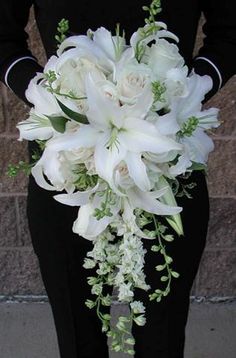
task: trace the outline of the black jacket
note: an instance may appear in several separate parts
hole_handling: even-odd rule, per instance
[[[97,1],[79,0],[0,0],[0,79],[4,82],[21,98],[26,101],[24,94],[30,80],[37,71],[42,71],[41,67],[33,57],[27,46],[27,35],[24,29],[28,20],[30,7],[33,5],[37,24],[47,56],[48,57],[55,53],[56,47],[55,35],[58,22],[64,17],[69,20],[71,34],[77,33],[82,34],[89,28],[94,30],[101,25],[113,31],[118,21],[122,28],[126,30],[127,39],[136,28],[143,25],[146,13],[142,9],[143,5],[150,4],[151,0],[123,0],[115,1],[101,0]],[[236,73],[236,23],[235,19],[236,7],[236,0],[162,0],[162,6],[163,10],[159,16],[159,20],[163,20],[168,25],[168,29],[176,34],[180,38],[179,48],[189,67],[194,67],[197,73],[210,75],[213,79],[214,86],[208,97],[210,97]],[[199,19],[202,12],[204,13],[206,20],[203,30],[205,34],[204,44],[200,50],[197,58],[192,60],[192,56]]]

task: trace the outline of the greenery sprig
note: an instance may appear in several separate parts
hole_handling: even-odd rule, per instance
[[[173,235],[165,234],[166,227],[160,224],[157,220],[155,214],[152,215],[155,228],[153,235],[158,241],[158,245],[152,245],[152,251],[156,252],[160,252],[164,259],[164,263],[156,266],[156,271],[162,271],[166,270],[166,274],[163,274],[160,279],[162,282],[166,282],[166,287],[163,289],[155,289],[154,293],[149,294],[150,301],[155,300],[159,303],[163,297],[168,295],[170,291],[170,287],[172,278],[179,278],[179,273],[173,270],[171,266],[173,260],[167,253],[165,248],[164,241],[170,242],[174,240]]]
[[[162,11],[161,4],[161,0],[153,0],[149,8],[148,6],[144,6],[142,7],[145,12],[146,10],[149,14],[149,17],[147,18],[145,18],[145,23],[149,25],[153,25],[154,22],[155,24],[155,16]]]
[[[30,163],[25,161],[19,161],[18,164],[9,164],[6,173],[6,175],[12,178],[16,177],[20,172],[22,172],[26,175],[29,176],[31,172],[31,170],[35,165],[40,158],[42,153],[45,148],[46,141],[40,140],[36,140],[37,145],[38,143],[39,149],[40,150],[35,150],[32,155]]]
[[[69,91],[68,93],[61,93],[60,90],[60,86],[58,86],[55,88],[54,89],[53,84],[57,79],[56,71],[50,70],[44,74],[46,81],[47,79],[47,84],[44,84],[44,85],[50,93],[65,97],[75,100],[82,100],[88,98],[83,96],[81,97],[79,97],[74,94],[73,91]]]
[[[146,6],[142,6],[143,10],[148,12],[149,16],[144,20],[146,25],[145,27],[139,28],[138,32],[140,37],[138,41],[137,42],[135,50],[135,55],[136,59],[140,62],[144,54],[145,50],[145,46],[142,42],[151,35],[157,33],[157,32],[160,28],[156,23],[155,16],[162,11],[161,4],[161,0],[153,0],[150,5],[150,7]]]
[[[58,32],[55,36],[56,41],[58,42],[58,47],[66,38],[66,33],[68,32],[69,28],[69,21],[63,18],[58,24],[57,31]]]
[[[199,122],[199,119],[197,117],[193,116],[191,116],[187,121],[183,123],[181,129],[177,134],[177,136],[181,137],[188,136],[186,137],[191,137],[198,126]]]
[[[89,188],[93,187],[97,184],[98,180],[98,175],[90,175],[87,173],[87,169],[85,165],[86,164],[81,163],[79,164],[78,164],[77,168],[73,170],[73,172],[76,176],[76,178],[74,182],[75,188],[81,191],[87,190]]]
[[[98,221],[99,220],[106,216],[110,216],[109,217],[113,216],[112,212],[111,211],[111,206],[116,204],[116,196],[113,192],[111,188],[108,185],[106,189],[106,190],[100,192],[100,196],[104,196],[105,198],[105,200],[101,203],[101,207],[99,208],[95,208],[94,213],[94,217],[96,217]]]
[[[153,102],[165,102],[165,98],[163,96],[166,91],[166,88],[164,84],[163,84],[159,81],[154,81],[156,82],[152,82],[152,92],[154,96],[154,98]]]

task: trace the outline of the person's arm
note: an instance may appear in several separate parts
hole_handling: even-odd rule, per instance
[[[42,72],[42,67],[38,64],[37,59],[33,56],[27,45],[28,34],[24,30],[27,24],[29,15],[29,11],[33,1],[29,0],[2,0],[0,4],[0,80],[14,92],[20,98],[29,104],[25,96],[25,91],[31,79],[35,76],[36,72]]]
[[[236,10],[236,0],[226,0],[222,1],[216,0],[201,0],[202,8],[206,21],[203,27],[203,33],[205,34],[204,43],[200,49],[198,55],[194,58],[193,65],[195,72],[201,75],[209,74],[213,80],[213,88],[208,94],[206,99],[208,99],[214,95],[236,72],[236,22],[235,18]]]

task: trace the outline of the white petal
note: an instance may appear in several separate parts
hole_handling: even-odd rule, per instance
[[[105,130],[111,127],[111,122],[115,124],[118,128],[122,125],[123,121],[121,117],[122,113],[119,107],[109,99],[105,97],[105,95],[101,93],[99,86],[94,82],[91,76],[87,76],[86,85],[87,100],[89,108],[86,114],[90,123],[97,129]]]
[[[125,158],[126,152],[125,148],[119,145],[119,142],[116,147],[114,144],[110,149],[106,149],[107,143],[107,136],[103,136],[98,143],[95,148],[95,152],[94,156],[96,169],[97,174],[106,181],[107,181],[112,188],[114,187],[113,176],[114,172],[114,168]]]
[[[32,174],[36,182],[40,187],[50,191],[55,191],[56,189],[55,187],[49,184],[48,183],[45,179],[43,173],[43,169],[42,165],[40,165],[36,164],[31,170],[31,174]]]
[[[195,162],[205,164],[207,161],[209,153],[214,149],[214,144],[212,139],[202,130],[198,128],[197,128],[191,137],[185,137],[181,140],[186,147],[189,152],[190,159]]]
[[[125,198],[122,200],[123,206],[123,212],[122,217],[124,221],[128,226],[133,233],[141,238],[150,239],[150,237],[148,236],[141,230],[140,229],[136,223],[136,217],[133,212],[134,210],[134,208],[132,208],[127,198]]]
[[[95,194],[93,202],[80,207],[77,220],[74,223],[73,227],[73,231],[78,234],[89,240],[94,240],[98,235],[102,233],[118,213],[120,209],[120,204],[115,205],[111,205],[111,211],[113,215],[110,217],[106,216],[99,220],[93,216],[95,208],[100,206],[103,199]]]
[[[37,114],[42,115],[40,114],[50,115],[55,114],[53,115],[60,113],[61,111],[55,97],[45,88],[40,84],[36,84],[40,79],[44,78],[42,74],[39,73],[31,80],[25,94],[28,101],[34,105],[34,109]]]
[[[186,119],[194,115],[200,111],[202,106],[202,102],[204,98],[206,93],[212,88],[212,80],[209,76],[205,75],[206,76],[200,76],[192,72],[192,75],[188,78],[187,85],[189,93],[188,97],[180,98],[178,104],[178,117],[179,123],[183,123]]]
[[[20,135],[19,140],[25,139],[30,141],[35,140],[46,140],[53,136],[54,130],[49,124],[48,127],[40,127],[35,123],[30,121],[30,120],[20,122],[16,127],[19,129]]]
[[[129,172],[130,177],[134,180],[135,184],[142,190],[145,191],[149,191],[151,186],[150,183],[149,179],[147,174],[146,167],[141,158],[141,154],[134,153],[130,152],[127,152],[125,159]]]
[[[131,116],[130,117],[142,119],[146,116],[151,107],[153,103],[153,94],[150,85],[146,85],[146,88],[142,91],[140,96],[137,97],[137,101],[136,102],[133,106],[127,105],[122,106],[122,111],[124,112],[124,116],[127,117]]]
[[[177,121],[174,111],[172,111],[160,117],[159,117],[156,122],[155,125],[156,127],[162,135],[169,135],[176,134],[180,129],[180,127]]]
[[[146,151],[154,153],[162,153],[167,152],[171,150],[182,150],[182,146],[178,143],[171,139],[161,135],[160,134],[152,123],[136,118],[130,118],[125,122],[126,131],[121,131],[118,136],[122,144],[129,150],[133,152],[140,153]]]
[[[98,189],[99,183],[93,188],[85,191],[78,191],[74,193],[68,194],[63,194],[55,195],[54,197],[58,202],[71,206],[81,206],[87,204],[89,200],[90,194],[94,192]]]
[[[188,167],[189,168],[192,164],[192,163],[187,153],[185,153],[179,157],[178,160],[177,164],[170,167],[169,172],[171,175],[176,176],[185,173]]]
[[[63,134],[54,139],[50,140],[47,145],[51,147],[54,151],[60,151],[65,150],[67,151],[75,149],[84,148],[88,148],[93,147],[96,143],[98,139],[98,131],[94,129],[91,125],[84,125],[74,132],[68,133]]]
[[[199,120],[199,127],[206,129],[216,128],[220,125],[220,121],[218,120],[219,110],[218,108],[213,108],[213,107],[206,110],[204,110],[198,113],[196,113],[196,116]]]
[[[98,28],[93,34],[93,40],[96,44],[100,48],[103,50],[107,57],[114,61],[118,60],[116,50],[118,43],[120,47],[120,51],[119,55],[121,55],[125,47],[125,39],[121,37],[113,36],[112,36],[111,32],[103,27]]]
[[[144,192],[140,190],[137,188],[134,189],[130,189],[129,191],[129,195],[130,201],[132,206],[136,208],[140,208],[150,213],[153,213],[157,215],[172,215],[178,213],[183,209],[177,206],[170,206],[162,203],[154,197],[153,193],[149,192]]]

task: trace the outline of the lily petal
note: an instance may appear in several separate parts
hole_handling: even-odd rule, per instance
[[[105,130],[109,127],[111,122],[116,126],[120,128],[123,123],[122,113],[119,107],[109,99],[105,97],[105,95],[101,93],[99,86],[95,83],[90,75],[87,77],[86,84],[87,101],[88,103],[89,109],[86,114],[90,123],[97,129]]]
[[[86,205],[89,201],[90,194],[94,193],[98,189],[99,185],[99,182],[96,186],[88,190],[84,191],[78,191],[74,193],[68,194],[59,194],[54,196],[54,199],[61,203],[71,206],[79,206]]]
[[[179,213],[182,209],[181,207],[175,206],[166,205],[166,204],[160,202],[159,200],[155,199],[154,194],[150,192],[144,192],[140,190],[137,188],[133,188],[129,190],[129,196],[131,204],[134,208],[140,208],[148,212],[153,213],[157,215],[173,215]]]
[[[130,177],[134,180],[135,184],[142,190],[145,191],[149,191],[151,187],[149,179],[147,174],[146,167],[144,163],[141,158],[141,154],[134,153],[130,152],[127,152],[125,159],[129,172]]]
[[[182,150],[182,145],[167,137],[160,135],[160,134],[152,123],[136,118],[130,118],[125,125],[126,129],[125,131],[121,131],[118,135],[119,139],[123,145],[130,151],[138,153],[142,152],[147,151],[154,153],[162,153],[167,152],[171,150]]]
[[[61,135],[54,139],[50,140],[50,144],[48,143],[48,147],[50,145],[50,147],[55,151],[60,151],[64,150],[68,151],[70,150],[82,148],[82,147],[87,148],[93,147],[96,144],[98,132],[90,125],[83,125],[74,132],[68,133]]]
[[[214,149],[214,143],[212,139],[202,130],[198,128],[197,128],[191,137],[183,137],[182,142],[187,148],[191,160],[198,163],[205,164],[207,161],[209,153]]]
[[[162,135],[169,135],[176,134],[180,129],[180,127],[178,123],[174,112],[172,111],[162,116],[159,116],[155,124],[156,127]]]
[[[36,164],[31,170],[31,174],[32,174],[36,182],[40,187],[50,191],[55,191],[56,189],[55,187],[51,185],[45,180],[43,172],[43,166],[38,164]]]
[[[98,175],[106,181],[108,182],[112,189],[113,188],[114,188],[113,176],[114,172],[114,168],[125,158],[126,154],[126,149],[118,144],[113,146],[109,149],[105,148],[107,147],[107,138],[108,138],[105,134],[102,138],[101,136],[98,144],[96,145],[95,150],[94,156],[96,169]]]

